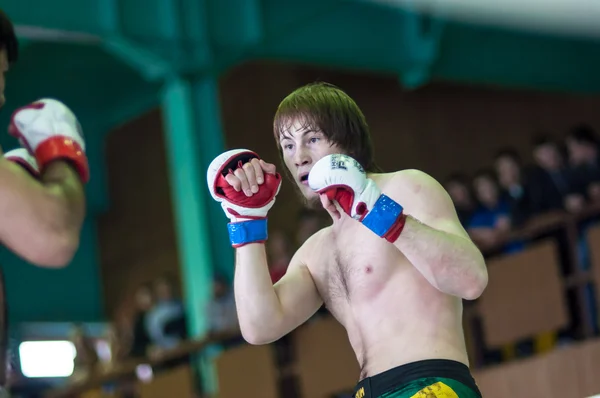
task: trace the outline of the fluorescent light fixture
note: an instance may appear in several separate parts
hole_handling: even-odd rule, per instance
[[[69,341],[24,341],[19,346],[19,354],[21,366],[21,370],[24,376],[30,378],[47,378],[68,377],[72,375],[74,368],[74,359],[76,355],[76,350],[74,345]]]

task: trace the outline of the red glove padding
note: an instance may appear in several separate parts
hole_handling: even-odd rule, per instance
[[[38,166],[42,170],[50,163],[57,160],[65,160],[70,162],[75,168],[84,183],[89,181],[89,166],[85,151],[85,144],[79,122],[73,112],[61,102],[53,99],[42,99],[18,109],[13,113],[9,127],[9,133],[19,139],[22,144],[36,159]]]
[[[225,152],[214,159],[208,167],[207,176],[207,183],[213,199],[220,203],[227,217],[233,222],[255,219],[266,218],[269,210],[274,204],[276,195],[279,191],[282,180],[279,174],[274,175],[267,173],[264,174],[264,183],[259,186],[258,192],[249,197],[245,195],[243,191],[236,191],[227,181],[225,177],[229,173],[233,173],[233,171],[254,158],[259,158],[257,154],[251,151],[243,149],[237,149]]]

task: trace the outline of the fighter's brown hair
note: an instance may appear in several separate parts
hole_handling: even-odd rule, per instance
[[[18,41],[15,33],[13,24],[5,13],[0,9],[0,50],[5,49],[7,53],[7,57],[10,65],[17,61],[18,55]]]
[[[374,151],[369,128],[364,115],[354,100],[339,88],[323,81],[306,85],[295,90],[282,101],[276,112],[274,120],[274,136],[279,147],[281,136],[295,120],[301,120],[305,127],[321,131],[332,144],[337,144],[345,153],[358,161],[367,172],[380,172],[381,170],[374,161]]]

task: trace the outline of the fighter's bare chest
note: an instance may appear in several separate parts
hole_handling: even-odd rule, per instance
[[[331,309],[342,303],[350,303],[354,300],[364,300],[373,297],[382,289],[389,277],[397,260],[397,250],[388,242],[380,238],[357,223],[346,229],[333,229],[322,239],[321,246],[322,261],[321,266],[315,273],[317,286],[327,306]]]

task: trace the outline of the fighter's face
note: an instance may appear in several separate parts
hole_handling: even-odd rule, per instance
[[[1,49],[0,52],[0,109],[4,105],[5,101],[4,91],[5,89],[5,75],[8,70],[9,66],[7,53],[5,49]]]
[[[290,172],[304,197],[309,201],[318,199],[318,195],[308,186],[308,174],[315,163],[322,158],[330,154],[340,153],[339,147],[335,144],[332,144],[322,132],[307,126],[300,120],[295,120],[280,136],[280,143],[284,161],[286,166]]]

